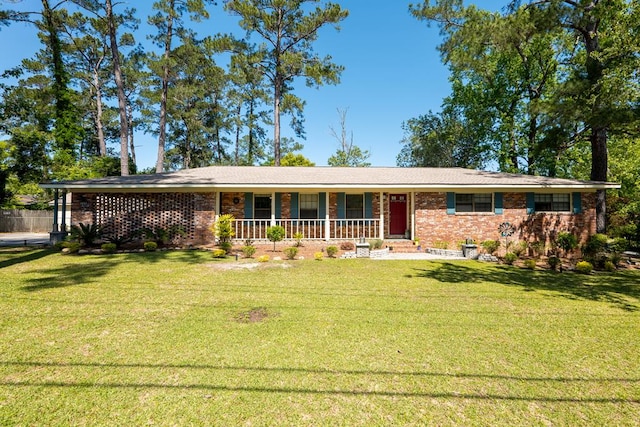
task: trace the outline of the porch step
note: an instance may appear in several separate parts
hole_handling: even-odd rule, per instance
[[[388,247],[392,252],[399,253],[413,253],[418,252],[418,246],[416,246],[412,240],[401,239],[395,240],[388,239],[384,241],[383,247]],[[424,248],[421,248],[420,252],[424,252]]]

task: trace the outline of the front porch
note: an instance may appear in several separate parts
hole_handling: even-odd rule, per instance
[[[285,230],[285,240],[295,240],[299,235],[305,240],[322,241],[366,239],[383,239],[384,233],[381,219],[326,219],[322,220],[298,219],[276,219],[270,220],[248,219],[235,219],[234,224],[234,240],[267,240],[267,228],[273,226],[282,226]]]

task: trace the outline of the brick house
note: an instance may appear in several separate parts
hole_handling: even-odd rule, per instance
[[[219,214],[232,214],[235,218],[235,237],[239,240],[266,240],[266,227],[276,224],[285,227],[287,240],[299,232],[308,240],[401,239],[419,239],[426,247],[442,241],[452,245],[469,238],[479,241],[499,238],[498,226],[507,222],[516,229],[513,239],[546,241],[561,231],[570,231],[582,241],[595,232],[595,190],[619,188],[618,184],[499,173],[456,168],[412,168],[374,167],[368,168],[213,166],[167,173],[44,183],[42,187],[55,190],[56,197],[71,192],[71,224],[92,223],[101,226],[106,236],[125,236],[143,228],[180,226],[185,233],[184,241],[191,244],[213,243],[214,237],[209,229]],[[67,226],[54,221],[52,236],[65,232]]]

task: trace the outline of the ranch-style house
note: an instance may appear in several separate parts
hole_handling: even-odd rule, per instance
[[[601,189],[619,188],[618,184],[481,171],[459,168],[417,168],[375,167],[365,168],[213,166],[166,173],[43,183],[42,187],[55,190],[56,197],[52,241],[63,238],[69,224],[58,222],[58,209],[66,210],[66,193],[71,193],[71,224],[98,224],[106,236],[116,237],[130,235],[141,229],[180,227],[184,234],[181,238],[184,244],[198,245],[214,243],[215,237],[209,228],[220,214],[233,214],[236,240],[266,240],[266,228],[273,225],[284,226],[287,240],[300,233],[308,240],[338,241],[361,239],[419,239],[425,247],[441,242],[452,244],[469,239],[478,241],[501,238],[498,229],[506,222],[515,228],[514,240],[547,241],[563,230],[573,233],[582,241],[595,232],[595,191]]]

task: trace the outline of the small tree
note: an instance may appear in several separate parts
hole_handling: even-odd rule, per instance
[[[235,232],[233,228],[233,224],[235,220],[234,216],[230,214],[220,215],[216,221],[210,228],[210,229],[218,239],[219,243],[228,243],[235,236]]]
[[[285,231],[284,227],[280,226],[272,226],[267,228],[267,238],[274,243],[274,252],[276,249],[276,242],[282,241],[284,239],[285,235]]]

